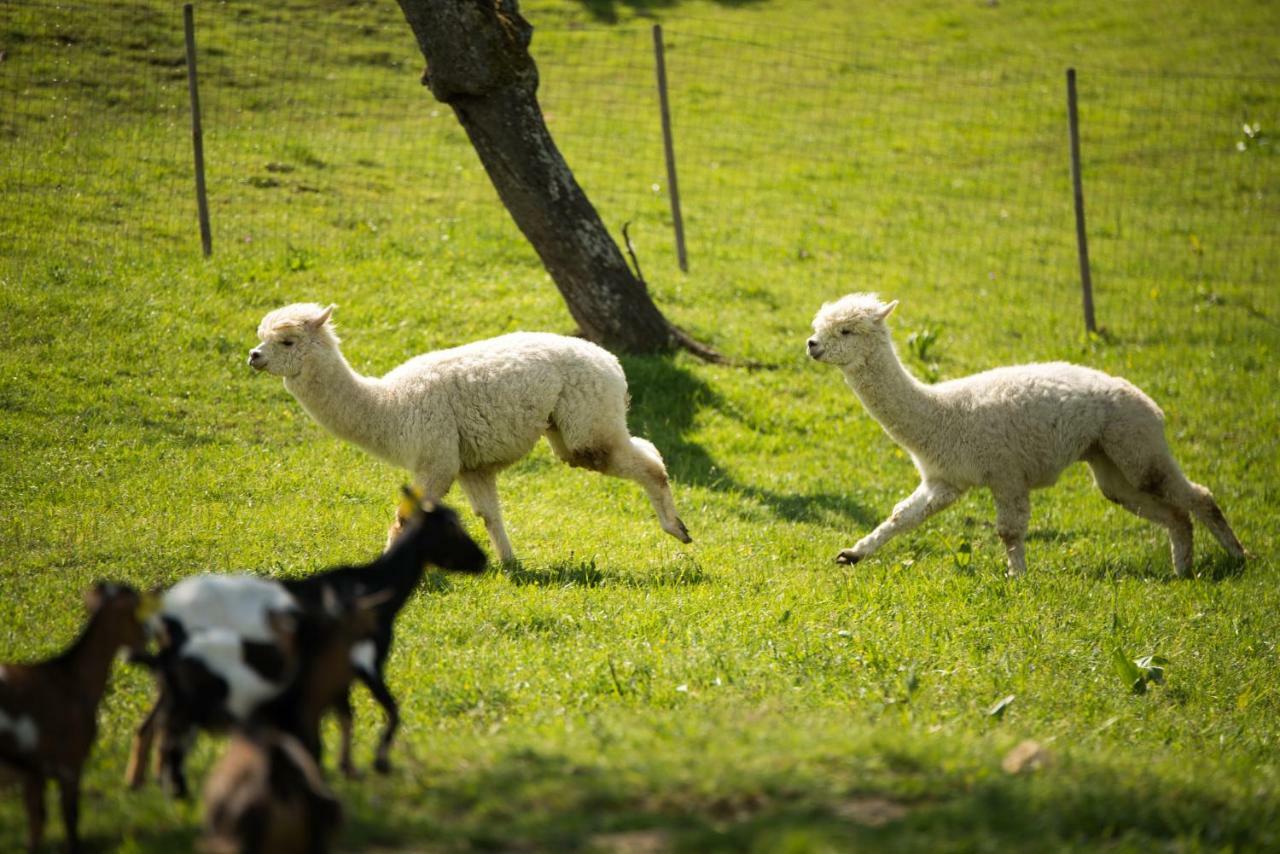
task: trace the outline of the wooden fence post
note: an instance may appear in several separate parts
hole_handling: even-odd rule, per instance
[[[1086,330],[1091,333],[1096,332],[1096,326],[1085,220],[1083,186],[1081,171],[1076,81],[1075,68],[1068,68],[1067,73],[1067,85],[1071,172],[1072,178],[1077,242],[1083,300],[1084,317]]]
[[[198,93],[194,16],[193,4],[188,3],[183,6],[187,71],[192,121],[192,132],[197,203],[203,253],[205,257],[210,257],[212,250],[211,231],[206,190],[201,116]]]
[[[674,147],[671,125],[666,73],[664,45],[661,24],[654,24],[652,30],[653,34],[657,80],[669,192],[669,198],[672,212],[679,268],[684,272],[688,272],[688,263],[679,195]]]

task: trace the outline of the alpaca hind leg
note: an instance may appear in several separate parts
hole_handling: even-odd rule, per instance
[[[1021,576],[1026,573],[1025,550],[1025,540],[1030,517],[1030,494],[1024,491],[993,493],[996,506],[996,524],[997,532],[1005,548],[1007,567],[1007,576],[1012,578]]]
[[[483,521],[492,543],[501,561],[508,562],[515,560],[514,553],[505,531],[496,484],[496,472],[491,470],[466,471],[459,475],[460,485],[467,496],[474,511]]]
[[[1246,558],[1246,552],[1211,492],[1205,487],[1188,479],[1174,463],[1165,480],[1160,494],[1166,501],[1195,515],[1210,531],[1228,554],[1237,559]]]
[[[692,542],[686,526],[678,515],[671,492],[666,468],[656,447],[645,439],[626,436],[609,446],[602,448],[589,448],[567,451],[566,461],[571,465],[591,469],[610,476],[632,480],[643,488],[664,531],[684,543]]]
[[[928,518],[949,506],[961,495],[962,491],[944,482],[923,481],[912,494],[897,505],[890,516],[870,533],[851,548],[841,551],[836,559],[837,563],[852,565],[867,557],[896,535],[912,530]]]
[[[1106,498],[1138,516],[1161,525],[1168,530],[1170,540],[1171,556],[1175,571],[1180,577],[1187,577],[1191,574],[1193,531],[1190,516],[1186,511],[1150,493],[1141,491],[1131,484],[1114,462],[1104,454],[1098,453],[1086,457],[1086,461],[1092,470],[1096,484]]]

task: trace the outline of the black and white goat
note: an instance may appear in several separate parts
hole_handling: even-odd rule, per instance
[[[128,586],[99,582],[85,594],[90,616],[79,638],[58,656],[38,663],[0,665],[0,782],[19,780],[23,786],[27,817],[27,848],[35,852],[42,842],[45,822],[45,786],[50,776],[58,783],[67,851],[79,849],[78,821],[80,777],[96,736],[98,706],[109,677],[112,663],[121,647],[139,651],[145,646],[144,597]]]
[[[182,581],[165,593],[158,621],[172,648],[184,648],[221,672],[226,692],[224,701],[196,711],[195,719],[173,710],[174,701],[162,679],[160,698],[136,734],[127,779],[133,787],[143,783],[147,755],[159,724],[168,757],[162,756],[166,782],[179,795],[185,794],[180,759],[190,726],[215,726],[230,720],[246,720],[248,711],[277,700],[288,677],[285,658],[274,642],[273,616],[322,609],[327,599],[347,603],[375,594],[382,596],[371,631],[349,651],[354,675],[365,684],[387,713],[387,722],[380,740],[374,768],[389,770],[388,754],[399,720],[397,703],[384,682],[384,667],[391,647],[395,617],[419,583],[428,562],[454,571],[477,572],[485,566],[484,554],[459,524],[456,514],[444,507],[425,508],[414,499],[401,505],[402,531],[384,554],[368,564],[338,567],[306,578],[278,582],[250,576],[200,576]],[[355,772],[351,757],[352,715],[349,688],[334,699],[342,730],[341,767],[348,776]],[[319,753],[319,743],[307,746]]]
[[[134,658],[154,670],[160,686],[160,697],[139,734],[142,745],[136,744],[130,774],[141,771],[154,731],[159,729],[161,770],[165,784],[180,798],[188,794],[184,768],[186,753],[197,730],[222,730],[237,726],[257,726],[275,728],[298,739],[318,759],[321,751],[320,724],[323,713],[346,697],[355,674],[352,658],[353,646],[368,639],[378,620],[376,608],[391,595],[385,591],[349,602],[330,597],[320,612],[294,606],[288,611],[269,611],[264,617],[274,635],[269,642],[243,639],[224,627],[200,628],[178,637],[166,633],[171,620],[158,630],[161,649],[157,655]]]

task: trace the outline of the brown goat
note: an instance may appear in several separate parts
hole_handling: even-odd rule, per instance
[[[98,707],[118,650],[123,647],[141,651],[147,640],[139,612],[144,608],[144,597],[128,586],[99,582],[84,594],[90,616],[79,638],[59,656],[37,663],[0,665],[0,780],[17,780],[23,784],[28,824],[27,848],[34,852],[42,843],[45,821],[45,785],[50,776],[58,783],[67,851],[79,849],[78,818],[81,773],[96,736]]]
[[[204,790],[205,833],[199,848],[207,854],[248,854],[255,851],[276,854],[322,854],[330,849],[329,840],[341,823],[341,805],[325,784],[316,761],[296,738],[274,729],[235,732],[225,752],[207,778]]]

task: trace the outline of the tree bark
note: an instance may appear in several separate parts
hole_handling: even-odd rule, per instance
[[[552,139],[537,99],[538,71],[528,49],[533,28],[520,14],[515,0],[397,0],[428,64],[423,80],[437,100],[450,106],[464,129],[502,201],[546,267],[583,334],[609,348],[634,353],[665,352],[682,346],[710,359],[717,355],[671,324],[652,301],[644,282],[635,276]]]

